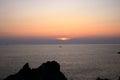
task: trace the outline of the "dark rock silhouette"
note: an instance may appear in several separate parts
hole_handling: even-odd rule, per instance
[[[17,73],[13,75],[11,75],[4,79],[5,80],[67,80],[67,79],[64,75],[60,70],[60,66],[59,63],[58,63],[55,61],[50,61],[52,62],[49,61],[45,63],[44,63],[39,67],[35,69],[32,69],[30,68],[28,63],[25,64],[22,69],[19,69],[21,70]]]

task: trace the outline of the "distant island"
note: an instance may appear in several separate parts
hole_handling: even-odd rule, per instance
[[[120,54],[120,52],[117,52],[117,54]]]

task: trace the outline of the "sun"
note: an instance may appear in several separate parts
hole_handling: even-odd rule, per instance
[[[61,38],[57,38],[57,40],[59,40],[63,41],[70,40],[70,38],[62,37]]]

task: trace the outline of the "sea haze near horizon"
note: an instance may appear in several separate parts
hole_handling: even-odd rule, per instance
[[[43,63],[47,61],[50,61],[55,60],[61,64],[61,69],[68,79],[69,80],[94,80],[98,77],[104,77],[109,78],[113,80],[116,80],[120,75],[120,55],[116,53],[120,51],[120,44],[77,44],[56,44],[52,45],[52,44],[50,45],[0,45],[0,80],[2,80],[9,75],[16,73],[21,69],[23,65],[27,62],[29,63],[31,68],[36,68],[40,66]]]

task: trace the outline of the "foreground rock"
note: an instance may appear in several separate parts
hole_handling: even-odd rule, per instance
[[[30,68],[28,63],[25,64],[21,70],[17,73],[13,75],[8,76],[6,79],[3,80],[67,80],[67,79],[64,75],[60,70],[60,66],[59,63],[58,63],[55,61],[50,61],[52,62],[49,61],[45,63],[44,63],[39,67],[35,69],[32,69]]]
[[[96,80],[112,80],[107,78],[102,78],[98,77]],[[119,78],[116,80],[120,80],[120,76]]]

